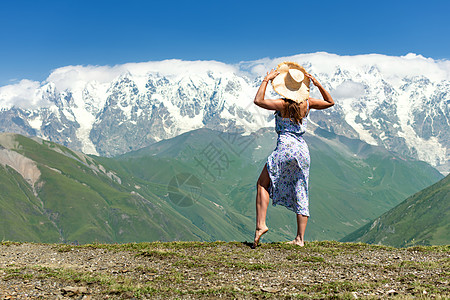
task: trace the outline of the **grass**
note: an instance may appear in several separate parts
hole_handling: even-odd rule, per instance
[[[141,250],[138,255],[141,255],[145,257],[155,258],[159,259],[163,259],[175,257],[184,257],[184,255],[172,251],[160,250],[154,250],[144,249],[146,250]]]
[[[10,246],[15,245],[15,246],[23,244],[24,243],[19,242],[7,241],[1,241],[0,245],[1,244],[3,246]]]
[[[411,251],[413,252],[415,251],[420,252],[445,252],[449,253],[450,251],[450,245],[439,245],[435,246],[414,246],[406,248],[407,251]]]
[[[370,284],[364,284],[352,281],[348,281],[342,280],[344,281],[334,281],[317,284],[310,286],[305,288],[305,291],[315,293],[324,294],[322,295],[339,294],[345,292],[351,292],[370,288]]]
[[[315,263],[315,262],[320,263],[324,262],[326,260],[322,257],[312,256],[305,256],[302,254],[295,253],[285,257],[289,260],[306,262],[310,262]]]

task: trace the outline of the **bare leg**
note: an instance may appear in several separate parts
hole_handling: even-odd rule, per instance
[[[308,219],[308,217],[300,214],[297,214],[297,235],[295,239],[292,241],[287,243],[292,244],[294,244],[300,246],[304,246],[304,235]]]
[[[268,205],[270,201],[268,190],[270,183],[270,178],[267,169],[267,163],[263,169],[257,182],[256,208],[256,227],[254,241],[252,248],[255,248],[259,243],[260,237],[268,231],[268,227],[266,225],[266,216]]]

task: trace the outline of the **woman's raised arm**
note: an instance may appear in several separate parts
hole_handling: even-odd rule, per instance
[[[279,73],[274,69],[273,69],[269,72],[267,72],[267,74],[261,84],[254,99],[254,104],[255,104],[260,107],[270,110],[276,110],[281,111],[284,109],[285,101],[282,99],[265,99],[265,93],[268,82],[274,79]]]
[[[311,74],[307,73],[305,75],[309,78],[310,78],[313,83],[319,90],[323,98],[323,100],[313,98],[309,98],[310,106],[310,108],[318,109],[319,110],[328,108],[334,105],[334,101],[328,91],[324,89],[320,83]]]

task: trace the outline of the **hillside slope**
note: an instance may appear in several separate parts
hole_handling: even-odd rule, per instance
[[[208,235],[192,225],[192,223],[156,197],[145,198],[124,184],[114,171],[107,169],[96,160],[81,153],[75,152],[57,144],[39,139],[30,139],[19,135],[1,134],[0,139],[0,236],[3,240],[45,242],[73,242],[78,243],[96,242],[116,242],[183,239],[192,240],[208,240]]]
[[[314,133],[305,136],[311,152],[310,201],[311,216],[307,231],[307,240],[339,239],[391,208],[410,195],[442,178],[442,175],[426,163],[403,158],[388,151],[381,147],[373,146],[359,140],[351,139],[316,128]],[[204,197],[223,209],[223,215],[242,230],[254,227],[255,212],[256,182],[268,156],[275,147],[277,136],[273,129],[265,128],[249,135],[243,135],[236,133],[224,133],[207,129],[195,130],[170,139],[159,142],[143,149],[120,156],[114,159],[131,177],[167,184],[175,174],[189,174],[198,179],[201,190],[200,203]],[[296,231],[295,219],[293,213],[282,206],[274,207],[270,205],[267,219],[270,230],[265,239],[271,241],[280,241],[292,238]],[[211,223],[217,222],[217,218],[206,214],[196,208],[197,204],[187,208],[180,208],[190,220],[209,219]],[[157,162],[159,168],[151,168]],[[110,166],[116,170],[121,170],[116,166]]]
[[[250,135],[225,133],[206,129],[199,129],[116,158],[95,157],[76,152],[55,143],[11,134],[0,134],[0,206],[0,235],[3,240],[44,242],[126,242],[192,240],[213,241],[217,240],[242,241],[252,237],[255,217],[255,183],[268,155],[275,148],[276,136],[272,129],[263,129]],[[311,180],[311,216],[307,233],[307,240],[339,239],[397,204],[403,199],[440,179],[442,175],[426,163],[403,159],[380,147],[374,147],[363,142],[342,137],[317,128],[316,134],[307,136],[312,155]],[[269,233],[263,238],[267,241],[284,241],[292,238],[296,230],[294,214],[283,207],[270,207],[268,217]]]
[[[342,241],[358,241],[362,242],[389,245],[397,247],[406,247],[414,245],[444,245],[450,243],[450,174],[440,181],[428,187],[408,198],[404,201],[378,218],[342,239]]]

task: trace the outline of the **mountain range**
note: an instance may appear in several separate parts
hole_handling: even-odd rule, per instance
[[[112,158],[84,154],[50,141],[9,133],[0,134],[0,235],[3,240],[40,242],[88,243],[97,242],[123,242],[193,240],[211,241],[215,240],[238,241],[252,240],[255,223],[255,184],[268,155],[276,145],[276,134],[273,129],[264,128],[250,134],[217,131],[201,128],[153,144],[147,147]],[[442,175],[427,163],[402,157],[381,147],[331,133],[317,126],[306,138],[312,154],[310,207],[311,215],[307,231],[307,240],[340,239],[393,207],[410,195],[441,179]],[[270,207],[267,220],[270,230],[264,237],[265,241],[281,241],[291,239],[296,233],[295,215],[283,207]]]
[[[0,88],[0,130],[38,137],[55,142],[83,153],[111,157],[133,151],[196,129],[205,128],[227,132],[253,133],[261,128],[273,127],[273,113],[254,107],[253,98],[266,71],[283,61],[289,60],[299,62],[329,90],[337,103],[332,109],[311,112],[310,119],[313,125],[338,135],[361,140],[372,145],[381,146],[402,156],[428,162],[443,174],[448,174],[450,168],[449,159],[450,132],[449,128],[450,102],[450,74],[448,62],[435,60],[412,54],[400,57],[377,55],[340,56],[326,53],[314,53],[244,62],[232,65],[213,61],[189,61],[171,60],[155,62],[135,63],[113,66],[68,66],[54,70],[44,82],[25,80]],[[321,97],[316,88],[311,87],[311,96]],[[273,97],[277,97],[272,90],[268,92]]]

